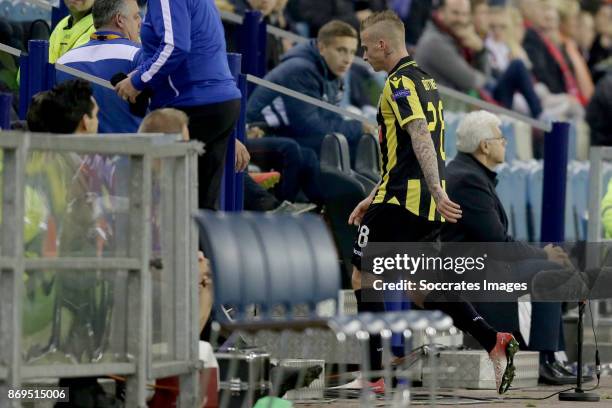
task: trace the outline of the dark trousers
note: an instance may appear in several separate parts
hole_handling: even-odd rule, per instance
[[[276,195],[279,200],[286,200],[294,202],[301,189],[311,202],[319,203],[323,200],[319,183],[320,179],[320,164],[315,152],[311,149],[300,146],[295,140],[284,137],[268,137],[247,140],[246,144],[250,154],[252,162],[267,170],[273,169],[282,173],[279,185],[276,189]]]
[[[280,204],[276,197],[267,190],[259,185],[247,174],[244,179],[245,186],[244,187],[244,210],[249,211],[260,211],[260,212],[273,210]]]
[[[565,349],[562,325],[562,317],[561,302],[532,302],[531,327],[528,349],[535,351],[557,351]],[[499,303],[474,303],[474,307],[485,319],[489,324],[499,331],[519,333],[518,305],[514,302],[508,303]],[[558,264],[542,259],[532,259],[511,264],[511,273],[515,278],[516,283],[530,281],[535,274],[541,271],[561,268]]]
[[[186,113],[190,117],[189,129],[191,139],[205,143],[205,153],[198,158],[198,184],[199,208],[217,209],[219,200],[221,181],[224,169],[225,159],[229,137],[234,129],[240,113],[241,100],[239,99],[224,102],[206,105],[187,107],[175,107]]]
[[[542,110],[540,99],[535,92],[533,87],[534,83],[528,70],[523,62],[519,60],[513,60],[498,80],[492,91],[493,97],[505,107],[511,109],[513,101],[514,93],[518,92],[524,96],[529,106],[532,117],[536,118],[541,114]]]

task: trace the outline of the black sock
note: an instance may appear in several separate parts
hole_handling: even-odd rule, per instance
[[[382,370],[382,343],[380,335],[370,335],[369,349],[370,359],[370,370],[374,371],[378,371]],[[380,301],[362,301],[362,290],[360,289],[354,291],[357,301],[357,308],[359,313],[369,312],[376,313],[385,312],[384,302],[380,298]],[[377,376],[370,376],[369,381],[376,381],[382,377],[379,375]]]
[[[540,351],[540,364],[551,363],[552,363],[556,360],[555,353],[551,351]]]
[[[494,348],[497,341],[497,332],[477,313],[472,304],[464,300],[457,294],[438,291],[432,291],[426,297],[424,304],[424,309],[429,310],[439,310],[450,316],[453,320],[455,326],[461,330],[471,334],[481,345],[488,353]]]

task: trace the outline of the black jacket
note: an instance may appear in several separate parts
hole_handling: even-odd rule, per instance
[[[608,146],[612,145],[612,123],[609,116],[612,112],[612,70],[602,79],[598,83],[594,94],[587,108],[586,115],[586,119],[590,126],[591,130],[591,139],[592,145],[604,145]]]
[[[551,92],[555,94],[562,93],[566,93],[566,86],[562,70],[555,60],[549,52],[544,42],[538,33],[534,29],[530,28],[526,31],[523,42],[523,46],[533,66],[532,72],[538,81],[544,83]],[[561,49],[562,54],[570,70],[573,72],[573,67],[566,54],[564,49]]]
[[[495,189],[497,182],[496,178],[497,174],[478,162],[472,155],[459,152],[456,157],[446,168],[446,190],[451,200],[460,205],[462,212],[462,218],[455,224],[445,223],[443,228],[441,237],[443,242],[488,242],[513,243],[509,245],[503,245],[503,251],[497,251],[494,258],[500,261],[512,261],[536,258],[546,258],[545,252],[541,249],[516,240],[508,234],[508,218]]]

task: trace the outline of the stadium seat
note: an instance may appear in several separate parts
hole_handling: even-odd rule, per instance
[[[456,140],[456,132],[462,115],[453,112],[447,111],[444,114],[445,129],[444,134],[444,146],[447,160],[455,157],[457,153]]]
[[[576,160],[577,156],[577,125],[574,123],[570,123],[569,134],[568,156],[568,160]]]
[[[578,236],[577,225],[575,224],[574,211],[576,203],[575,204],[576,199],[574,189],[574,185],[572,181],[573,172],[574,172],[577,164],[576,161],[570,161],[567,166],[566,195],[564,226],[564,239],[569,242],[575,242]]]
[[[535,161],[531,162],[514,162],[511,164],[512,184],[514,193],[511,198],[513,207],[513,214],[515,218],[513,236],[517,239],[527,241],[529,240],[528,227],[528,215],[527,211],[528,193],[528,175],[531,167],[535,165]]]
[[[321,167],[321,186],[324,193],[325,212],[342,260],[343,270],[343,288],[349,288],[352,269],[352,265],[351,261],[354,241],[356,234],[356,227],[347,224],[348,219],[351,213],[358,203],[370,193],[365,191],[363,185],[354,178],[337,170]]]
[[[542,201],[543,187],[543,166],[541,162],[538,162],[529,172],[528,176],[527,192],[529,213],[528,211],[529,233],[530,241],[535,242],[540,241],[541,231]]]
[[[321,167],[335,169],[343,173],[349,173],[351,169],[350,162],[350,154],[348,142],[344,136],[338,133],[333,133],[325,136],[321,146],[320,159]]]
[[[509,227],[509,232],[511,235],[515,235],[515,224],[513,208],[512,207],[513,201],[512,197],[514,193],[513,188],[514,189],[511,169],[509,165],[504,163],[496,168],[498,183],[496,187],[496,190],[501,202],[508,217]]]
[[[500,127],[502,134],[507,140],[506,149],[506,153],[505,158],[508,163],[517,159],[517,151],[515,131],[513,123],[508,121],[503,121]]]
[[[528,161],[533,159],[532,128],[526,123],[515,120],[510,120],[513,126],[516,144],[516,159],[523,161]]]
[[[367,134],[364,134],[360,140],[357,149],[357,155],[355,159],[355,171],[359,174],[371,180],[376,184],[380,179],[380,150],[379,143],[375,136]]]
[[[576,238],[578,240],[586,240],[586,223],[588,211],[589,174],[590,164],[589,162],[577,162],[577,164],[572,170],[571,179],[572,187],[573,203],[572,214],[574,226],[577,225]]]

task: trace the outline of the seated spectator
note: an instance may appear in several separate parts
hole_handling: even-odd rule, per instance
[[[490,21],[489,17],[490,13],[490,8],[488,0],[470,0],[472,13],[472,20],[476,34],[483,40],[488,36],[490,29]]]
[[[96,0],[93,7],[92,14],[96,30],[91,36],[91,40],[84,45],[69,51],[57,60],[57,63],[62,64],[102,79],[110,81],[118,75],[126,75],[135,70],[140,63],[141,51],[139,41],[141,18],[136,0]],[[129,102],[123,100],[113,91],[94,84],[94,96],[101,108],[99,129],[99,133],[135,133],[142,118],[132,113],[136,108],[131,106]],[[58,70],[56,74],[57,81],[61,82],[73,78],[71,75]]]
[[[176,134],[181,134],[184,141],[190,140],[188,127],[189,123],[189,117],[183,112],[173,108],[161,108],[153,111],[146,115],[138,129],[138,133],[153,133]]]
[[[579,38],[579,29],[578,25],[580,16],[580,7],[578,3],[572,0],[563,0],[558,3],[558,8],[560,19],[559,29],[560,33],[561,46],[568,57],[574,71],[578,87],[581,93],[587,101],[592,97],[594,90],[593,81],[586,62],[581,52],[577,42]]]
[[[541,10],[540,0],[517,0],[516,5],[520,11],[524,20],[524,24],[526,29],[533,28],[534,22],[537,18],[538,15]]]
[[[442,230],[441,238],[443,242],[504,242],[503,253],[489,255],[488,266],[509,264],[510,275],[520,281],[530,280],[538,271],[556,269],[570,261],[561,248],[548,245],[543,249],[518,241],[508,234],[508,218],[495,189],[497,175],[493,169],[505,161],[506,140],[500,130],[501,120],[496,116],[486,111],[476,111],[466,115],[457,129],[457,156],[446,168],[448,197],[462,207],[462,217],[455,224],[445,223]],[[556,384],[569,384],[576,379],[568,375],[555,359],[554,352],[564,349],[561,316],[561,303],[532,303],[531,330],[528,349],[541,351],[540,380],[545,383]],[[473,307],[497,330],[513,332],[519,338],[518,312],[516,303],[475,303]],[[496,272],[506,269],[501,266],[495,268]]]
[[[612,146],[612,121],[609,119],[612,112],[612,67],[608,74],[597,83],[596,89],[594,95],[587,108],[586,114],[586,118],[591,130],[591,145],[597,145]]]
[[[26,118],[29,130],[35,132],[43,132],[63,134],[97,134],[99,108],[90,85],[82,80],[71,80],[55,86],[53,89],[34,95]]]
[[[522,45],[525,33],[524,22],[523,18],[517,9],[510,7],[491,7],[490,12],[490,32],[485,42],[489,57],[489,63],[493,71],[500,72],[507,68],[510,61],[516,59],[521,60],[527,68],[531,70],[532,64]],[[544,84],[535,82],[534,90],[540,99],[543,111],[541,117],[554,120],[570,120],[583,117],[583,109],[566,94],[551,94]],[[528,114],[529,110],[528,104],[520,94],[515,94],[513,105],[514,110]]]
[[[494,100],[511,109],[515,92],[520,92],[527,100],[532,117],[538,118],[542,112],[540,100],[534,91],[531,77],[523,61],[517,59],[511,60],[505,70],[490,73],[487,58],[487,52],[484,42],[480,37],[471,21],[470,0],[445,0],[443,5],[428,24],[416,48],[415,59],[420,66],[440,83],[463,92],[477,91],[485,95],[491,93]],[[486,20],[481,30],[486,29]]]
[[[342,79],[352,64],[357,46],[357,33],[351,26],[340,21],[332,21],[324,26],[320,31],[317,39],[295,47],[283,57],[282,63],[268,74],[265,79],[309,96],[337,105],[342,100],[343,84]],[[259,86],[250,96],[247,107],[247,122],[265,123],[272,134],[293,138],[302,146],[313,149],[318,155],[325,135],[334,132],[342,133],[348,140],[354,152],[361,134],[369,132],[376,133],[373,127],[354,120],[346,120],[340,115]]]
[[[542,8],[533,22],[533,28],[528,28],[524,38],[523,45],[533,65],[532,71],[537,80],[545,85],[552,94],[569,94],[576,101],[583,105],[586,103],[586,99],[580,90],[571,62],[561,46],[561,38],[559,30],[559,12],[552,1],[543,0]]]
[[[612,66],[612,3],[608,1],[601,5],[595,17],[595,21],[596,37],[592,46],[590,53],[588,64],[596,84],[605,75],[606,71]]]

